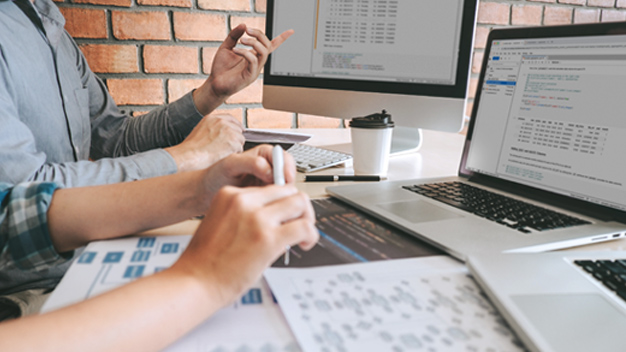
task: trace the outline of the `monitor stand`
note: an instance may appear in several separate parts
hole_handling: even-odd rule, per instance
[[[393,131],[392,140],[391,150],[390,155],[396,155],[413,152],[419,150],[422,144],[423,138],[422,130],[418,128],[411,127],[395,126]]]

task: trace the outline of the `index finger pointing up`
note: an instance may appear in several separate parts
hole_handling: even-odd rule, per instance
[[[271,42],[270,52],[272,52],[276,49],[286,40],[295,32],[293,31],[295,30],[291,29],[284,32],[278,36],[274,38]]]

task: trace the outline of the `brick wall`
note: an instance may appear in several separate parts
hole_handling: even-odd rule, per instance
[[[210,73],[211,61],[216,49],[231,29],[242,22],[256,28],[264,29],[266,0],[65,0],[56,2],[67,20],[66,28],[79,44],[91,67],[105,82],[118,105],[135,115],[143,113],[161,104],[174,101],[203,82]],[[626,0],[484,0],[480,2],[468,106],[468,115],[471,108],[487,33],[492,27],[560,24],[626,20]],[[342,126],[339,120],[320,117],[265,110],[261,106],[262,82],[262,76],[255,83],[227,100],[219,110],[232,114],[250,128],[337,127]]]
[[[626,21],[626,0],[480,0],[479,7],[473,57],[472,77],[468,94],[469,98],[468,107],[465,114],[470,115],[473,98],[475,94],[477,79],[482,61],[487,36],[490,29],[496,27],[553,25],[618,21]]]

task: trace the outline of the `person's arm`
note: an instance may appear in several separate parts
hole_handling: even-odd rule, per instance
[[[252,28],[247,28],[245,24],[241,24],[232,30],[219,48],[215,55],[210,75],[206,81],[197,89],[193,91],[193,100],[199,112],[204,115],[211,113],[229,97],[249,85],[257,79],[270,53],[277,49],[294,31],[286,31],[270,41],[263,32]],[[174,157],[179,170],[187,171],[205,167],[231,153],[241,151],[244,142],[241,125],[232,118],[208,115],[182,143],[165,149]],[[236,47],[238,42],[251,48],[249,49]],[[210,124],[218,124],[219,129]]]
[[[272,183],[271,146],[263,145],[239,154],[234,154],[207,169],[138,181],[102,186],[63,189],[56,191],[48,212],[48,225],[55,248],[61,253],[80,247],[91,241],[112,238],[135,233],[181,221],[197,215],[203,214],[220,188],[227,185],[238,186],[263,185]],[[285,177],[288,183],[295,183],[295,164],[292,157],[285,151]]]
[[[167,346],[220,309],[233,301],[261,277],[263,270],[282,254],[286,245],[300,244],[303,249],[310,249],[318,238],[312,206],[307,196],[297,191],[295,187],[289,185],[246,188],[225,187],[219,192],[205,218],[182,256],[171,268],[83,302],[39,316],[32,316],[0,324],[0,350],[47,350],[51,348],[66,351],[112,351],[158,350]]]

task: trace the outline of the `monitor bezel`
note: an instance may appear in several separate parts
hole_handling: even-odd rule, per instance
[[[317,77],[313,78],[298,76],[291,77],[272,75],[271,70],[271,54],[264,67],[264,85],[327,89],[347,91],[382,93],[451,98],[465,98],[466,94],[472,55],[475,26],[475,19],[477,8],[477,0],[464,0],[463,7],[462,20],[455,80],[454,85],[416,83],[412,82],[389,82],[323,78]],[[272,30],[274,7],[274,0],[267,0],[266,21],[266,34],[270,39],[275,35]]]

